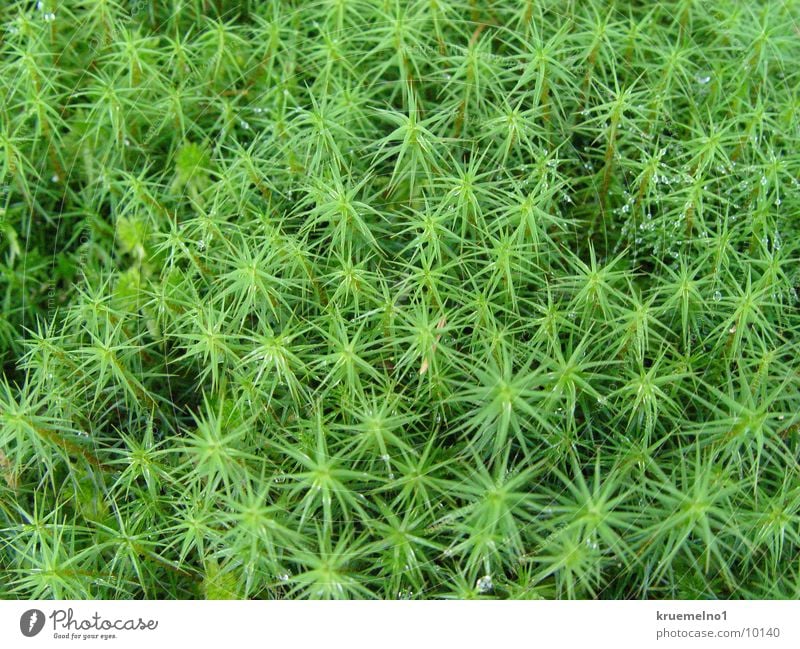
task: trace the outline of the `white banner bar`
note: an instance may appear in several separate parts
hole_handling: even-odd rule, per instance
[[[800,647],[800,602],[729,601],[651,602],[625,601],[575,602],[557,601],[402,601],[382,602],[248,601],[244,602],[210,601],[0,601],[0,648],[104,646],[116,648],[211,647],[226,649],[249,647],[382,648],[507,649],[514,647],[568,647],[601,648],[693,646],[698,647]]]

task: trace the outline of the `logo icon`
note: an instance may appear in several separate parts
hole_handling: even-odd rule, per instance
[[[35,636],[43,629],[45,622],[45,617],[43,612],[37,609],[31,609],[24,612],[20,619],[20,629],[23,635],[27,637],[31,637]]]

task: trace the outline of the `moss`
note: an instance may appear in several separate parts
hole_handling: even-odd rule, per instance
[[[607,2],[265,2],[200,2],[76,3],[4,3],[0,62],[0,328],[0,596],[31,598],[472,598],[686,597],[797,598],[800,531],[798,328],[798,52],[796,3],[671,1],[637,6]]]

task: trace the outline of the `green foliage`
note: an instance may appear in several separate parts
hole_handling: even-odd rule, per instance
[[[706,2],[336,0],[317,2],[140,1],[136,2],[7,2],[0,10],[0,302],[0,597],[43,598],[739,598],[797,598],[800,591],[800,381],[799,368],[800,54],[798,3]]]

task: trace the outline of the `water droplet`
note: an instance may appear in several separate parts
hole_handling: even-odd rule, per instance
[[[722,299],[722,295],[721,291],[717,290],[718,291],[715,291],[713,295],[713,299],[718,302]]]
[[[491,575],[485,575],[477,580],[476,585],[476,589],[478,593],[483,594],[490,592],[493,588],[493,581]]]
[[[712,76],[708,75],[697,75],[696,80],[699,84],[704,85],[710,82]]]

